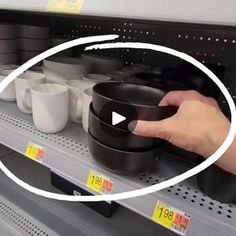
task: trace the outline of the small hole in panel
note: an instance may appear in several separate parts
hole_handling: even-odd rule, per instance
[[[226,39],[222,40],[225,42],[223,43],[227,43],[228,40]]]
[[[214,41],[219,42],[219,38],[215,38],[217,39]]]
[[[178,38],[181,38],[181,35],[179,33]]]
[[[203,37],[201,35],[200,40],[203,40]]]
[[[236,40],[232,40],[232,43],[236,43]]]
[[[185,38],[188,39],[190,37],[187,35],[185,35]]]
[[[227,218],[231,219],[232,217],[229,215],[227,215]]]

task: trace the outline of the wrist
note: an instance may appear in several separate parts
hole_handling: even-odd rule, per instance
[[[216,129],[214,129],[210,132],[206,134],[204,139],[201,141],[203,141],[201,150],[199,150],[199,154],[206,158],[207,158],[216,152],[217,150],[222,144],[226,138],[228,134],[230,128],[230,124],[227,120],[223,123],[225,124],[221,123],[221,126]]]

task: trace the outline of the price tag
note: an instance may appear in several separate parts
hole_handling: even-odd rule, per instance
[[[81,10],[84,0],[48,0],[47,9],[47,11],[53,12],[66,13],[75,14],[79,14]]]
[[[153,221],[160,224],[165,227],[179,234],[180,235],[185,235],[188,226],[190,221],[190,216],[187,214],[176,209],[172,207],[170,207],[164,203],[158,201],[155,207],[152,217]]]
[[[107,194],[111,193],[113,189],[114,183],[112,179],[108,177],[98,173],[92,170],[89,173],[87,180],[86,186],[91,189],[95,191],[100,193]]]
[[[31,159],[39,161],[42,160],[45,155],[45,153],[46,153],[44,148],[38,145],[34,144],[30,142],[27,145],[25,153],[25,157],[26,156]]]

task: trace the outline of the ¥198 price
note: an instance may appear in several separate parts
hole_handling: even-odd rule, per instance
[[[184,236],[187,230],[190,220],[190,216],[187,214],[172,207],[171,207],[164,203],[158,201],[155,206],[152,217],[153,221],[164,226],[165,227],[183,236]]]
[[[112,180],[109,178],[103,175],[91,170],[89,173],[87,180],[86,186],[91,189],[97,192],[104,193],[111,193],[114,184]]]
[[[171,221],[173,220],[174,215],[174,211],[172,211],[167,208],[161,207],[160,210],[159,218],[163,218],[162,217],[167,219]]]

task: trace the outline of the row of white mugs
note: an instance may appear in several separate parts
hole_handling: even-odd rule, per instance
[[[84,76],[83,80],[68,80],[66,84],[54,84],[48,81],[43,73],[29,71],[25,71],[11,83],[7,87],[0,95],[0,99],[7,101],[16,101],[20,111],[29,114],[33,114],[33,120],[37,129],[45,133],[56,133],[64,129],[67,124],[68,120],[79,123],[82,122],[83,128],[87,133],[88,127],[88,123],[89,105],[92,100],[92,88],[96,83],[106,81],[110,79],[110,77],[97,74],[93,74]],[[0,81],[4,79],[12,70],[2,70],[0,73]]]

